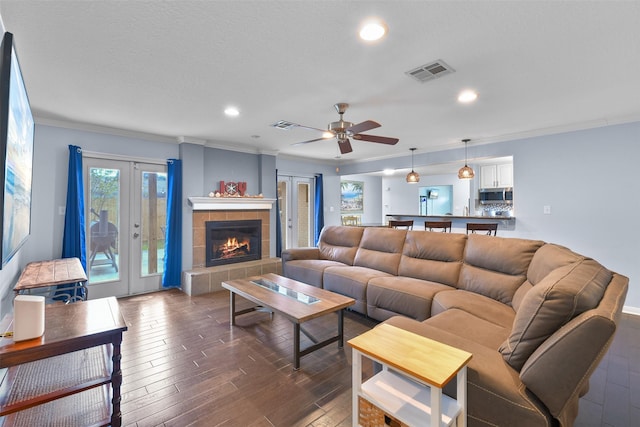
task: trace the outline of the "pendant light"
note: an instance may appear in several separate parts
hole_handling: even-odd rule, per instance
[[[406,178],[406,182],[412,184],[418,183],[420,179],[420,177],[418,173],[414,171],[414,152],[417,148],[410,148],[411,152],[412,164],[412,168],[411,172],[407,174]]]
[[[471,139],[464,139],[461,141],[465,143],[465,163],[464,167],[460,168],[458,172],[458,178],[461,179],[470,179],[474,178],[475,174],[474,170],[470,167],[467,164],[467,145],[470,140]]]

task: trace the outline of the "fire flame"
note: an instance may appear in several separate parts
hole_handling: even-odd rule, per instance
[[[229,239],[228,237],[226,244],[222,245],[223,249],[228,250],[238,249],[239,248],[243,246],[246,246],[247,250],[249,250],[249,242],[243,242],[241,245],[238,241],[236,237],[230,237]]]

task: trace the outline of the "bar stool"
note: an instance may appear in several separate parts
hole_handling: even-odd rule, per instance
[[[425,230],[429,231],[433,231],[433,229],[442,229],[442,232],[451,232],[452,222],[453,221],[425,221]]]
[[[360,225],[360,216],[358,215],[351,215],[349,216],[342,216],[341,219],[342,225],[349,226],[356,226]]]
[[[496,236],[498,224],[496,223],[467,223],[467,233],[468,235],[470,230],[473,235],[477,231],[486,231],[486,234]]]
[[[408,230],[412,230],[414,221],[412,220],[389,220],[389,222],[388,226],[391,228],[397,228],[395,229],[401,228],[405,228]]]

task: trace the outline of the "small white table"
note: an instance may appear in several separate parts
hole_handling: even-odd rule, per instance
[[[409,426],[430,425],[428,426],[454,425],[461,427],[466,426],[466,367],[473,354],[387,324],[381,324],[369,331],[347,342],[353,349],[352,383],[352,394],[353,425],[360,425],[359,398],[363,398],[399,421]],[[383,365],[383,371],[362,383],[362,359],[363,355]],[[442,388],[456,376],[457,381],[457,401],[443,394]]]

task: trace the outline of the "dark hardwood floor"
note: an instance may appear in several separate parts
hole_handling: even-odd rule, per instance
[[[351,426],[351,353],[348,346],[341,350],[334,344],[303,357],[300,371],[292,371],[292,327],[290,322],[277,314],[271,321],[268,314],[258,312],[238,317],[236,327],[229,326],[229,299],[226,291],[191,298],[177,289],[119,299],[129,329],[124,335],[122,352],[123,382],[122,414],[124,426],[311,426],[316,427]],[[580,412],[576,426],[632,426],[640,419],[640,317],[625,315],[622,326],[609,352],[593,377],[589,393],[581,400]],[[358,335],[372,327],[376,323],[355,313],[346,313],[345,318],[345,340]],[[335,333],[336,315],[332,314],[305,324],[306,328],[319,338]],[[363,370],[370,375],[373,367],[366,363]],[[312,343],[303,337],[303,346]]]

